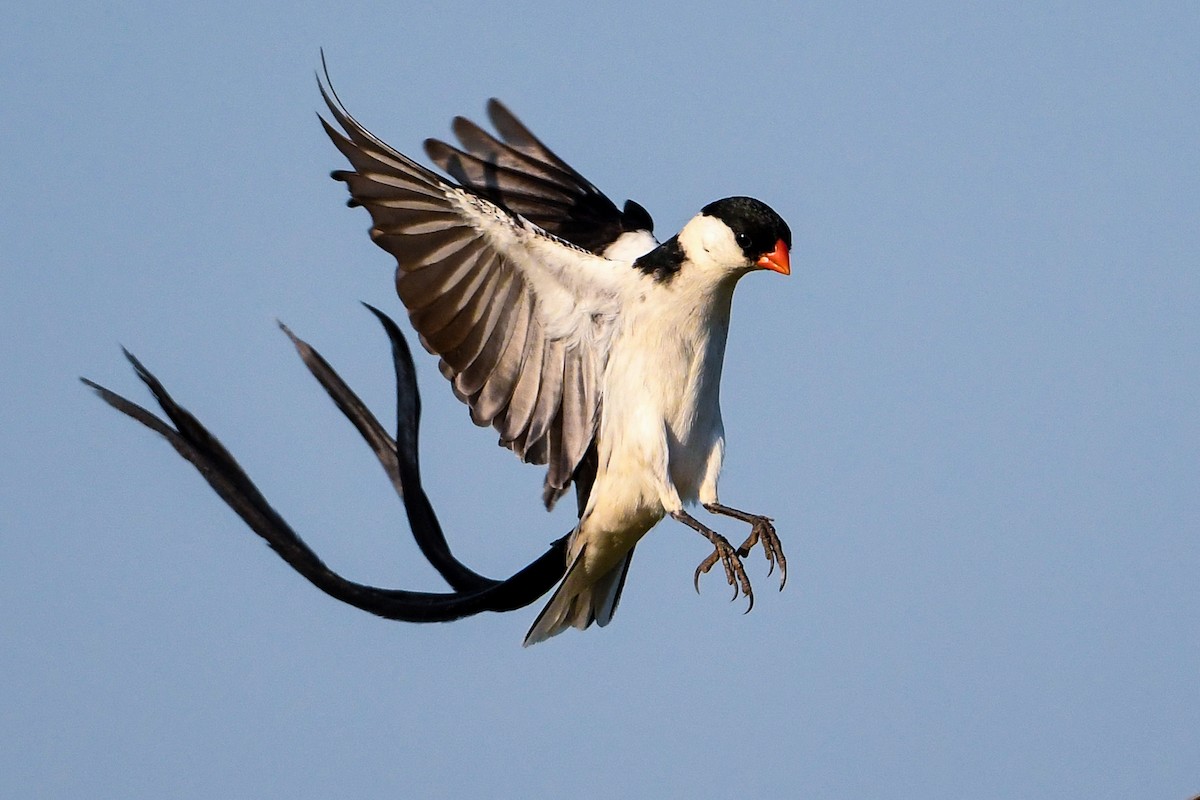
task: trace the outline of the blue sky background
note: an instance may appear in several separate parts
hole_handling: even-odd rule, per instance
[[[553,4],[250,3],[25,3],[6,10],[0,148],[6,168],[0,220],[0,452],[0,721],[0,794],[13,797],[661,797],[1182,798],[1200,792],[1200,17],[1195,4],[643,3],[624,9]],[[365,583],[437,590],[376,462],[298,362],[275,317],[322,350],[384,420],[392,415],[387,344],[360,299],[399,315],[388,257],[368,242],[366,213],[343,207],[344,189],[326,176],[342,162],[317,125],[314,71],[323,45],[341,98],[365,125],[408,153],[498,95],[556,150],[617,200],[639,199],[668,236],[707,201],[735,193],[762,197],[792,223],[793,276],[751,275],[737,291],[723,397],[729,445],[722,499],[775,515],[792,567],[785,593],[751,561],[759,603],[746,617],[717,576],[690,588],[706,543],[679,525],[664,524],[643,543],[613,625],[521,649],[536,608],[431,627],[385,622],[328,599],[282,564],[163,441],[107,408],[76,381],[83,374],[141,400],[147,397],[117,349],[127,345],[228,445],[278,508],[336,570]],[[540,511],[541,470],[521,465],[476,428],[423,357],[425,478],[458,552],[481,571],[507,575],[571,526],[570,510]]]

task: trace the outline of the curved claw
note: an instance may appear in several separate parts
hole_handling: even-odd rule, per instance
[[[764,517],[761,522],[756,523],[750,538],[761,542],[764,554],[769,564],[768,576],[772,573],[777,562],[781,571],[780,586],[781,591],[786,584],[787,576],[787,569],[786,558],[783,552],[781,542],[771,520]]]
[[[719,561],[724,568],[728,586],[733,588],[731,602],[737,599],[739,593],[745,595],[749,601],[747,612],[753,607],[753,595],[752,588],[739,555],[728,542],[714,533],[714,552],[704,559],[698,566],[694,574],[694,587],[699,594],[699,579],[702,574],[707,574]]]
[[[707,507],[710,511],[731,516],[751,523],[752,527],[750,535],[737,550],[738,555],[744,558],[749,555],[754,545],[761,543],[764,554],[769,566],[768,575],[772,574],[777,563],[781,571],[780,590],[786,585],[787,575],[787,561],[783,551],[781,541],[776,531],[771,518],[739,511],[714,504]]]
[[[699,564],[694,573],[694,588],[699,595],[699,579],[702,574],[707,574],[718,561],[722,561],[724,567],[726,572],[727,584],[733,587],[733,594],[731,598],[731,602],[737,598],[739,590],[734,574],[725,556],[720,551],[719,547]]]

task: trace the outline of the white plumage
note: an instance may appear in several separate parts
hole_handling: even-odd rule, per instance
[[[579,493],[580,519],[570,541],[568,573],[524,640],[531,645],[572,626],[582,628],[612,619],[636,541],[667,514],[708,536],[716,549],[696,575],[721,562],[731,586],[751,595],[740,558],[761,540],[769,562],[787,566],[769,519],[720,505],[716,489],[725,445],[718,395],[732,298],[737,279],[755,269],[789,272],[790,230],[773,210],[751,198],[728,198],[709,205],[668,242],[659,246],[650,231],[650,216],[630,202],[623,212],[540,142],[495,100],[488,107],[503,142],[461,118],[454,122],[463,150],[431,140],[426,151],[463,185],[451,183],[375,138],[326,94],[328,106],[344,133],[326,123],[326,131],[354,168],[334,175],[348,184],[354,204],[372,213],[372,239],[397,258],[397,289],[426,348],[439,356],[441,369],[478,424],[495,426],[504,445],[528,462],[547,464],[546,498],[549,505],[575,481]],[[738,549],[687,514],[685,506],[696,503],[752,524],[752,536]]]

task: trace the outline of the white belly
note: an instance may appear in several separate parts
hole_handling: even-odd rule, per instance
[[[588,542],[588,571],[600,575],[612,568],[651,527],[681,504],[695,503],[706,476],[715,479],[713,469],[714,450],[719,463],[723,434],[719,404],[719,387],[728,321],[728,296],[723,301],[698,307],[682,304],[652,315],[644,308],[634,309],[612,348],[605,377],[602,413],[598,435],[599,469],[572,553],[584,542]]]

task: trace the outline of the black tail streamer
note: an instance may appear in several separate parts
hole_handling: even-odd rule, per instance
[[[452,592],[426,592],[380,588],[350,581],[329,568],[269,503],[227,449],[193,415],[173,400],[159,380],[129,351],[124,354],[157,401],[169,423],[148,410],[90,380],[80,379],[108,404],[165,438],[183,458],[192,464],[227,505],[289,565],[318,588],[338,600],[384,618],[410,622],[446,622],[487,611],[510,611],[531,604],[556,584],[566,571],[567,536],[555,541],[547,552],[507,579],[497,581],[474,572],[453,555],[430,502],[421,485],[418,454],[420,403],[411,353],[402,332],[388,316],[370,305],[366,306],[381,323],[391,343],[396,382],[397,421],[394,440],[321,355],[280,323],[308,369],[374,452],[405,507],[412,533],[423,555],[451,587]]]

